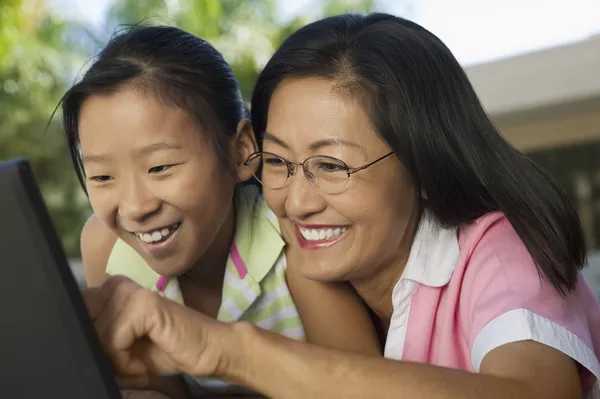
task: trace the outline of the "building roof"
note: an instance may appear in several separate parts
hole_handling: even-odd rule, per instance
[[[484,106],[504,136],[521,151],[532,151],[600,140],[600,34],[585,40],[466,68],[466,72]]]
[[[600,99],[600,34],[583,41],[564,45],[466,68],[466,72],[481,100],[489,113],[495,117],[522,111],[591,99]]]

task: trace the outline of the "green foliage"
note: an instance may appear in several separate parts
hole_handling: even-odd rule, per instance
[[[374,9],[375,0],[314,0],[311,8],[313,12],[301,14],[290,21],[281,21],[276,0],[220,0],[184,1],[150,0],[143,2],[132,0],[118,1],[111,11],[109,20],[111,24],[164,23],[179,27],[208,41],[219,50],[230,64],[240,82],[244,98],[249,100],[254,82],[260,69],[283,40],[293,32],[310,21],[324,16],[347,12],[367,12]]]
[[[77,254],[78,234],[83,214],[88,213],[87,202],[76,184],[65,148],[64,139],[56,122],[48,124],[49,119],[69,80],[68,66],[76,61],[76,54],[63,38],[66,31],[65,24],[41,12],[40,8],[29,2],[30,8],[26,8],[21,0],[3,0],[0,4],[0,118],[2,122],[0,130],[0,160],[23,156],[31,159],[37,177],[58,230],[68,251]]]

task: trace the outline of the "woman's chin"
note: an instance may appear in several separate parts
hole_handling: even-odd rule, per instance
[[[336,261],[326,262],[321,261],[319,262],[306,261],[300,268],[301,274],[306,278],[311,280],[325,282],[329,282],[348,281],[348,270],[335,262]]]

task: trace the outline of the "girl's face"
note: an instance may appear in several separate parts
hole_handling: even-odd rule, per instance
[[[132,88],[127,88],[110,95],[89,97],[83,104],[80,115],[79,136],[89,198],[96,216],[120,238],[136,250],[157,273],[171,278],[189,270],[205,253],[216,239],[229,239],[233,225],[232,198],[236,179],[229,170],[219,162],[211,144],[183,110],[166,106],[150,96],[142,95]],[[241,165],[246,156],[254,150],[254,139],[248,122],[240,122],[237,136],[232,142],[230,155],[238,169],[239,178],[246,181],[252,173]]]

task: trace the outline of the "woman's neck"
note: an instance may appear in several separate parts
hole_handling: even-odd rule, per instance
[[[358,293],[373,312],[381,319],[384,324],[389,324],[393,311],[392,297],[394,288],[401,277],[408,261],[413,242],[417,232],[421,216],[421,212],[415,212],[409,223],[404,235],[401,240],[398,250],[393,257],[379,265],[372,265],[372,273],[350,281]]]
[[[404,271],[406,261],[402,262],[394,262],[380,268],[375,274],[359,280],[353,280],[351,283],[357,292],[371,310],[384,322],[389,322],[393,312],[392,296],[394,287]]]

